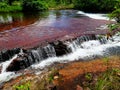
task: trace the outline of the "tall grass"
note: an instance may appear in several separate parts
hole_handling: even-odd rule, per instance
[[[98,79],[96,84],[94,90],[120,90],[120,77],[118,73],[120,73],[120,70],[118,69],[110,69],[105,72],[106,73],[101,74],[101,75]]]

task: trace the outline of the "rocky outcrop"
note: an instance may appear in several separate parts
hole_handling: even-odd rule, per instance
[[[50,43],[53,47],[54,46],[56,54],[56,56],[61,56],[66,54],[70,52],[67,47],[67,45],[66,45],[61,41],[57,40],[59,41]]]
[[[27,55],[24,54],[22,57],[22,55],[18,55],[18,57],[13,60],[7,68],[6,71],[17,71],[23,69],[24,69],[30,66],[30,63],[28,59],[27,61]]]
[[[20,49],[19,49],[13,52],[15,53],[19,53],[17,58],[12,61],[9,66],[8,66],[6,71],[18,71],[22,69],[24,69],[35,63],[39,63],[39,62],[48,58],[58,56],[58,57],[72,52],[72,50],[69,46],[68,48],[68,45],[73,42],[77,45],[80,45],[82,42],[91,40],[95,40],[98,38],[94,35],[87,35],[85,36],[86,35],[78,37],[77,38],[73,38],[69,40],[63,41],[58,40],[51,42],[47,43],[49,44],[45,46],[39,46],[34,48],[28,49],[24,50],[26,49],[21,49],[21,54],[20,52],[19,54],[20,50],[19,52]],[[10,51],[8,49],[7,53],[8,51],[7,55],[14,55],[9,53],[13,51]],[[66,43],[69,42],[69,44]]]
[[[57,56],[61,56],[66,54],[70,52],[69,51],[67,47],[67,45],[66,45],[61,41],[57,41],[55,42],[51,42],[48,46],[40,47],[34,49],[28,50],[21,50],[23,51],[21,55],[21,53],[18,54],[18,57],[13,60],[7,68],[6,71],[18,71],[22,69],[24,69],[35,63],[41,62],[40,61],[45,59],[49,57]]]
[[[14,55],[19,53],[20,52],[20,48],[16,48],[14,49],[8,50],[4,50],[0,52],[0,62],[8,60],[14,56]]]

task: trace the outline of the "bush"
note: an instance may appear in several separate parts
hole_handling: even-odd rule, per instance
[[[115,6],[114,5],[115,10],[110,14],[109,15],[110,19],[114,19],[118,22],[116,23],[120,23],[120,0],[117,0]]]
[[[23,0],[23,5],[22,3],[23,11],[41,11],[49,9],[48,8],[47,4],[43,1],[40,1],[36,0],[38,1],[34,0]]]
[[[111,12],[114,8],[114,6],[116,2],[115,0],[78,0],[74,1],[74,3],[75,9],[84,10],[82,11],[91,12]]]
[[[0,2],[0,8],[4,8],[7,7],[7,4],[2,2]]]
[[[5,3],[1,2],[0,5],[0,12],[12,12],[21,11],[22,9],[22,7],[17,5],[10,6],[6,4],[8,3]]]

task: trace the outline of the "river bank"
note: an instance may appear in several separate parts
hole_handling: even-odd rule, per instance
[[[118,77],[116,81],[115,82],[113,78],[113,81],[106,81],[106,83],[102,83],[103,87],[101,88],[107,88],[106,85],[107,82],[111,83],[111,86],[113,83],[113,86],[110,87],[113,87],[116,83],[117,87],[111,90],[118,90],[120,83],[117,83],[117,80],[119,80],[120,70],[120,57],[118,56],[110,56],[112,57],[107,57],[94,60],[88,61],[75,61],[67,63],[54,63],[54,64],[49,66],[43,73],[35,75],[36,74],[31,74],[29,73],[25,75],[23,75],[4,84],[2,90],[14,90],[22,85],[24,89],[28,84],[28,86],[30,89],[31,90],[52,90],[52,89],[49,88],[58,88],[53,90],[90,90],[91,90],[92,87],[93,89],[99,80],[100,79],[102,80],[103,76],[100,76],[107,72],[111,78],[117,75]],[[113,76],[112,74],[113,70],[115,72]],[[109,77],[104,77],[106,78],[108,78]],[[20,90],[22,90],[21,88]],[[95,90],[94,88],[93,90]],[[106,71],[107,70],[109,71]],[[103,80],[104,81],[104,78]]]

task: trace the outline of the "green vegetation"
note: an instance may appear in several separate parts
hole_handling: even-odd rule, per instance
[[[120,23],[120,0],[116,0],[116,3],[114,7],[114,11],[109,15],[110,19],[114,19],[118,22],[116,23]]]
[[[110,69],[108,70],[99,76],[97,81],[95,85],[95,88],[92,90],[119,90],[120,86],[120,81],[119,83],[120,79],[118,72],[119,74],[120,72],[120,70],[118,69]]]
[[[13,12],[20,11],[41,11],[49,9],[60,9],[73,8],[74,6],[72,2],[72,0],[1,0],[0,5],[0,12],[11,12],[15,11]]]
[[[75,9],[77,9],[89,12],[110,12],[114,10],[114,8],[113,8],[116,3],[116,0],[75,0],[74,5],[75,5]]]
[[[15,90],[30,90],[30,82],[26,82],[26,83],[22,85],[19,85],[17,86],[18,85],[14,86]]]
[[[108,27],[110,31],[111,32],[118,29],[120,27],[119,23],[114,23],[116,24],[109,24]]]
[[[45,1],[31,0],[23,0],[23,2],[22,6],[24,11],[40,11],[48,9],[48,7]]]
[[[13,5],[10,6],[10,5],[5,2],[0,2],[0,12],[11,12],[22,11],[22,7],[21,7],[20,3],[14,2]]]
[[[107,16],[111,19],[109,20],[114,19],[116,20],[116,23],[112,24],[109,24],[108,27],[110,31],[111,32],[115,30],[118,30],[119,32],[120,26],[120,0],[115,0],[114,7],[113,6],[114,10]]]
[[[77,9],[89,12],[110,12],[116,9],[113,7],[116,6],[116,8],[120,8],[119,7],[118,1],[120,1],[120,0],[117,1],[115,0],[0,0],[1,1],[0,4],[0,12],[4,12],[19,11],[23,10],[26,11],[42,11],[48,9],[62,9],[73,8],[79,10]],[[115,13],[119,11],[120,11],[120,10],[115,11],[113,12]]]

